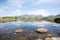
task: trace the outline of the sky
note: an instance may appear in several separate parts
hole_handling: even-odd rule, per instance
[[[27,15],[40,15],[44,16],[55,15],[60,14],[60,0],[0,0],[0,16],[14,16]]]

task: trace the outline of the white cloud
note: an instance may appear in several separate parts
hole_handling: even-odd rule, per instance
[[[60,1],[60,0],[37,0],[38,2],[43,3],[59,3]]]
[[[33,15],[43,15],[43,16],[51,15],[52,12],[51,12],[49,10],[48,11],[47,10],[43,10],[44,9],[40,10],[38,9],[36,11],[30,11],[28,12],[28,11],[26,12],[26,9],[32,10],[32,6],[31,5],[33,5],[33,7],[35,8],[34,5],[37,5],[38,4],[40,5],[41,4],[45,5],[45,4],[48,4],[48,5],[51,4],[51,5],[54,4],[55,6],[56,4],[60,4],[60,0],[9,0],[6,2],[6,4],[4,4],[3,6],[0,5],[0,16],[6,16],[7,14],[8,16],[10,15],[13,16],[13,15],[23,15],[23,14],[27,14],[30,15],[33,14]],[[58,11],[56,12],[54,11],[55,13],[58,13]],[[30,9],[31,6],[31,9]],[[27,8],[25,9],[25,8]],[[26,5],[26,6],[25,6]],[[43,6],[42,6],[43,7]],[[49,7],[50,8],[50,7]],[[55,10],[55,9],[54,10]],[[53,11],[53,10],[52,10]],[[48,11],[49,11],[49,12]],[[59,13],[60,13],[60,12]]]
[[[51,15],[48,11],[44,10],[35,10],[37,11],[32,11],[27,13],[27,15],[39,15],[46,16]]]
[[[4,5],[0,7],[0,16],[11,16],[22,15],[24,13],[20,12],[23,10],[21,10],[22,6],[24,3],[24,1],[22,0],[9,0],[5,3],[7,4],[4,4]]]
[[[20,11],[22,10],[17,9],[11,13],[13,14],[11,15],[16,15],[17,16],[25,14]]]
[[[19,9],[13,9],[5,8],[7,9],[3,8],[0,8],[0,16],[17,16],[25,14]]]
[[[20,8],[23,6],[19,5],[17,6]]]
[[[23,6],[21,5],[25,2],[21,0],[8,0],[7,4],[8,3],[7,5],[14,6],[20,6],[18,5]]]
[[[0,16],[2,13],[6,13],[6,10],[2,8],[0,8]]]
[[[55,5],[60,4],[60,0],[36,0],[36,2],[31,5],[43,4],[46,4],[53,5],[51,4]]]
[[[51,2],[51,0],[38,0],[38,2],[43,3]]]

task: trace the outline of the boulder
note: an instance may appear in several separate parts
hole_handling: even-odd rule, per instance
[[[43,40],[41,39],[36,39],[39,40]]]
[[[48,32],[48,29],[44,28],[39,28],[38,27],[37,32],[41,33],[45,33]]]
[[[45,40],[53,40],[51,38],[47,37],[46,36]]]
[[[14,31],[16,32],[14,33],[20,33],[24,31],[20,29],[19,29]]]
[[[50,38],[54,36],[52,34],[48,34],[47,37],[51,37]]]

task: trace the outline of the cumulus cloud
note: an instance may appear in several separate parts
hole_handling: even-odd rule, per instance
[[[23,13],[21,12],[22,10],[21,11],[22,5],[24,2],[23,0],[7,0],[5,4],[3,6],[1,3],[0,8],[0,16],[15,16],[13,15],[17,16],[15,15],[21,15]]]
[[[35,0],[36,2],[31,5],[35,5],[40,4],[44,4],[49,5],[47,4],[51,5],[55,5],[60,4],[60,0]]]
[[[60,12],[58,12],[60,10],[59,8],[60,8],[59,4],[60,4],[60,0],[7,0],[3,2],[3,0],[0,5],[0,16],[14,16],[15,15],[16,16],[16,15],[24,15],[24,14],[30,15],[33,14],[33,15],[43,15],[43,16],[51,15],[51,13],[56,13],[57,14],[57,13],[60,13]],[[47,9],[47,7],[49,8],[53,8],[54,10],[49,9],[48,11],[46,10]],[[59,10],[58,11],[55,10],[56,9],[58,8]],[[36,10],[35,12],[34,10]],[[48,5],[48,6],[47,5]],[[50,6],[49,6],[50,5]],[[47,6],[47,7],[46,6]],[[51,11],[50,10],[51,10]],[[55,11],[54,10],[55,10]],[[54,11],[54,12],[53,12]]]
[[[23,3],[24,5],[24,1],[22,0],[8,0],[6,5],[12,7],[10,6],[15,7],[19,7],[20,6],[21,8]]]
[[[46,16],[51,15],[48,11],[44,10],[35,10],[37,11],[32,11],[27,13],[27,15],[39,15]]]
[[[14,15],[18,16],[23,15],[23,11],[22,13],[21,10],[17,9],[16,10],[12,12],[12,15],[16,14]]]
[[[38,2],[43,3],[48,3],[56,1],[57,0],[37,0]]]

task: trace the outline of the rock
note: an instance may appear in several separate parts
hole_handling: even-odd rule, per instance
[[[58,37],[53,37],[52,40],[60,40],[60,38]]]
[[[57,27],[57,25],[53,25],[53,27]]]
[[[16,34],[18,33],[13,33]]]
[[[46,38],[44,39],[46,40],[52,40],[52,39],[48,37]]]
[[[48,29],[44,28],[39,28],[38,27],[37,32],[41,33],[45,33],[48,32]]]
[[[48,34],[47,37],[51,37],[50,38],[54,36],[52,34]]]
[[[15,33],[19,33],[23,32],[23,30],[19,30],[21,29],[17,30],[16,29]]]
[[[41,39],[36,39],[39,40],[43,40]]]

